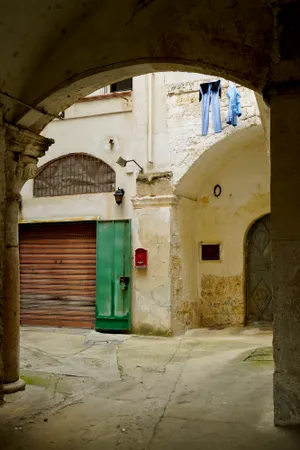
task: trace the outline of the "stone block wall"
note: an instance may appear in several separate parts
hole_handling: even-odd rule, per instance
[[[254,125],[260,124],[259,112],[254,92],[242,86],[237,86],[241,94],[242,115],[238,120],[238,127],[234,127],[225,123],[228,109],[228,99],[225,94],[229,85],[229,81],[221,78],[222,92],[220,101],[221,109],[221,117],[223,129],[222,133],[214,133],[212,125],[211,110],[210,113],[210,123],[207,136],[202,136],[201,126],[202,122],[201,118],[202,104],[199,100],[199,87],[200,83],[209,82],[218,78],[199,74],[192,81],[178,82],[171,80],[168,83],[170,77],[166,73],[166,84],[167,112],[170,152],[171,166],[174,176],[175,185],[197,160],[201,154],[221,140],[227,137],[238,130],[244,129]]]

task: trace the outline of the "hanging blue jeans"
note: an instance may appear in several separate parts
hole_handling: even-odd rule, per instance
[[[222,131],[221,117],[220,108],[220,103],[219,99],[221,95],[221,82],[219,79],[218,81],[209,83],[205,83],[200,85],[199,98],[200,102],[202,98],[202,135],[207,135],[209,124],[209,114],[210,106],[212,103],[212,117],[214,132],[218,133]]]

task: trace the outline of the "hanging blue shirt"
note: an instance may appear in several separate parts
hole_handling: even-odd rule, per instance
[[[228,113],[226,123],[235,126],[237,126],[237,118],[241,116],[240,94],[235,85],[230,85],[227,91],[227,96],[229,100],[228,111]]]

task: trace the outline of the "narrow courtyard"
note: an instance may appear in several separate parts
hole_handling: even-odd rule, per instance
[[[219,330],[190,330],[180,337],[168,338],[113,334],[103,334],[85,330],[42,328],[22,328],[21,337],[21,375],[27,384],[25,391],[5,396],[5,406],[0,409],[0,425],[1,447],[6,450],[53,449],[116,449],[121,450],[200,449],[278,449],[293,450],[299,449],[299,435],[297,431],[274,428],[273,420],[272,379],[273,374],[272,337],[271,331],[252,328]]]

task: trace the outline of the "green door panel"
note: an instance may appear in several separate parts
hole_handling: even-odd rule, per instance
[[[99,316],[110,317],[112,313],[111,308],[111,300],[114,288],[113,281],[113,263],[114,257],[112,248],[112,244],[114,240],[114,229],[109,222],[97,224],[97,261],[96,302],[96,315]],[[97,300],[101,298],[101,302]]]
[[[96,300],[96,329],[101,330],[130,330],[131,271],[131,242],[130,221],[124,221],[98,222],[97,227],[97,277]]]

